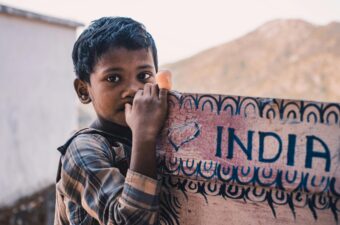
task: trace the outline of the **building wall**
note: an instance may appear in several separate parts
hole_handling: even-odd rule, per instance
[[[76,37],[76,32],[74,28],[6,15],[0,13],[0,191],[0,207],[11,204],[19,198],[30,194],[54,182],[59,158],[57,147],[63,144],[70,133],[77,126],[76,96],[73,90],[73,81],[74,77],[71,56],[72,47]]]

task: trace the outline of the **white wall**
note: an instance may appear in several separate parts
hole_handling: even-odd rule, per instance
[[[48,23],[0,14],[0,206],[11,204],[20,197],[28,195],[54,182],[56,173],[59,156],[56,148],[63,143],[70,132],[76,128],[77,119],[75,95],[73,89],[73,81],[74,77],[71,56],[72,47],[76,37],[76,33],[74,29]]]

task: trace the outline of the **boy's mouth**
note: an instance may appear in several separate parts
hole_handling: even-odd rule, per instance
[[[124,112],[125,110],[125,104],[127,104],[127,103],[132,105],[132,102],[127,102],[123,104],[118,108],[119,113],[120,112]]]

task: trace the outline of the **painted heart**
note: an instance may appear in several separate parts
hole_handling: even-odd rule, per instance
[[[190,122],[183,124],[174,126],[168,129],[168,139],[170,143],[174,148],[177,152],[178,151],[180,147],[189,142],[195,139],[199,136],[201,127],[198,123],[193,121],[194,122]]]

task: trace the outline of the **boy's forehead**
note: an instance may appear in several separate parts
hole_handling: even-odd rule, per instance
[[[100,57],[94,68],[94,71],[98,72],[106,69],[112,67],[122,67],[123,70],[126,67],[134,67],[132,66],[138,67],[142,65],[149,66],[154,68],[154,63],[151,49],[149,48],[145,48],[134,50],[130,50],[123,47],[118,47],[120,48],[114,48],[109,50]]]

